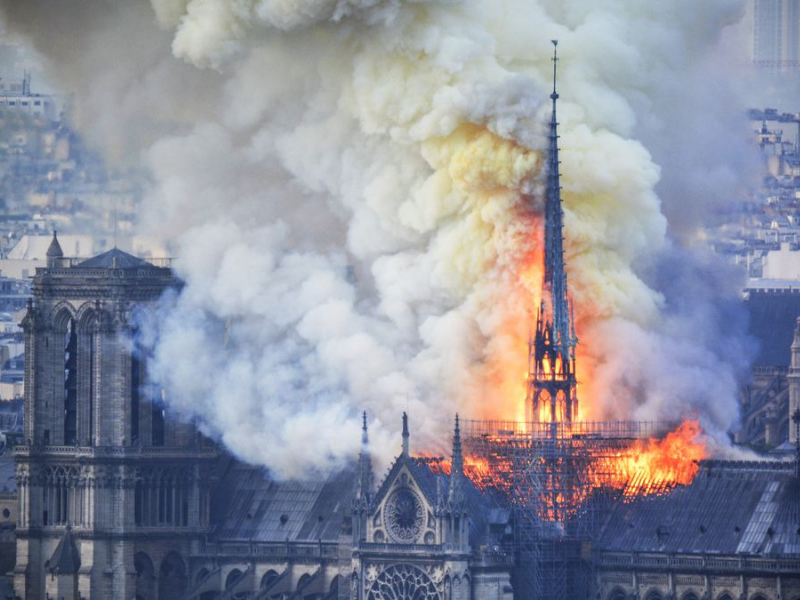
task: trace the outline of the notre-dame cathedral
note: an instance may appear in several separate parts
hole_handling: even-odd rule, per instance
[[[19,598],[81,599],[274,598],[462,599],[512,597],[510,577],[514,559],[505,551],[510,529],[508,511],[491,510],[487,498],[463,474],[458,423],[455,428],[451,476],[435,472],[428,462],[411,457],[406,417],[400,455],[383,482],[374,482],[364,419],[362,451],[355,466],[320,481],[276,482],[262,469],[242,464],[198,433],[192,425],[169,418],[158,388],[149,381],[146,353],[141,350],[140,333],[153,325],[155,304],[166,290],[181,286],[170,270],[116,249],[84,261],[64,257],[55,234],[48,253],[47,267],[37,269],[23,327],[25,338],[25,443],[16,448],[18,513],[14,594]]]

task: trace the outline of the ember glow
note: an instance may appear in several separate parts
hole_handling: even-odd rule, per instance
[[[698,462],[706,457],[707,451],[699,423],[695,420],[686,420],[675,430],[671,432],[662,440],[652,439],[645,443],[638,442],[620,460],[621,473],[626,482],[626,496],[663,490],[664,488],[690,484],[699,469]]]
[[[699,469],[698,461],[707,457],[705,439],[697,420],[687,420],[662,438],[641,439],[619,438],[602,439],[584,434],[560,435],[550,439],[527,435],[508,437],[480,436],[467,442],[467,453],[464,458],[464,474],[481,490],[494,490],[514,501],[525,498],[535,506],[540,519],[547,522],[565,521],[577,515],[589,500],[600,495],[609,495],[625,499],[665,493],[677,486],[690,484]],[[525,487],[525,473],[547,479],[551,484],[547,490],[530,489],[528,494],[521,494],[514,487]],[[442,457],[424,456],[418,460],[429,465],[435,473],[449,475],[451,470],[450,460]]]

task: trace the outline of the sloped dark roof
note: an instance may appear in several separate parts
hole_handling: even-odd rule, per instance
[[[74,268],[101,268],[108,269],[112,268],[123,269],[133,268],[147,266],[152,266],[148,262],[116,248],[112,249],[94,257],[78,263]]]
[[[790,349],[793,339],[796,320],[800,315],[800,293],[780,292],[753,292],[744,303],[749,313],[749,332],[758,342],[759,346],[755,364],[760,366],[783,367],[788,367],[790,363],[791,353]]]
[[[617,505],[601,535],[597,545],[601,550],[635,552],[694,553],[781,555],[800,556],[800,484],[794,474],[794,462],[742,462],[704,461],[698,474],[690,485],[677,487],[669,495],[644,497]]]
[[[81,564],[79,552],[71,533],[71,529],[67,527],[56,548],[48,564],[48,570],[54,574],[77,574]]]
[[[232,460],[214,494],[212,514],[220,516],[220,520],[216,525],[214,537],[220,541],[249,540],[256,542],[313,541],[338,541],[344,516],[350,516],[356,472],[350,467],[325,479],[310,481],[275,481],[262,469]]]

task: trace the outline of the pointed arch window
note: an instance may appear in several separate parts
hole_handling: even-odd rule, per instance
[[[152,324],[146,314],[136,311],[131,319],[132,323],[130,346],[130,387],[129,391],[131,423],[131,435],[132,443],[137,444],[156,446],[163,446],[165,442],[165,419],[162,399],[158,397],[158,387],[150,380],[148,370],[148,349],[150,345],[146,340],[147,335],[152,333]]]
[[[70,319],[67,325],[65,336],[64,367],[64,445],[70,445],[76,443],[77,439],[77,352],[78,340],[74,320]]]

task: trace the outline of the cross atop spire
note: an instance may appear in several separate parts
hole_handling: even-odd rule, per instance
[[[363,411],[362,418],[362,445],[366,445],[368,442],[367,417],[366,411]]]
[[[558,59],[557,54],[557,48],[558,40],[551,40],[554,47],[552,62],[553,62],[553,91],[550,97],[555,101],[559,97],[556,90],[556,85],[557,63]]]

